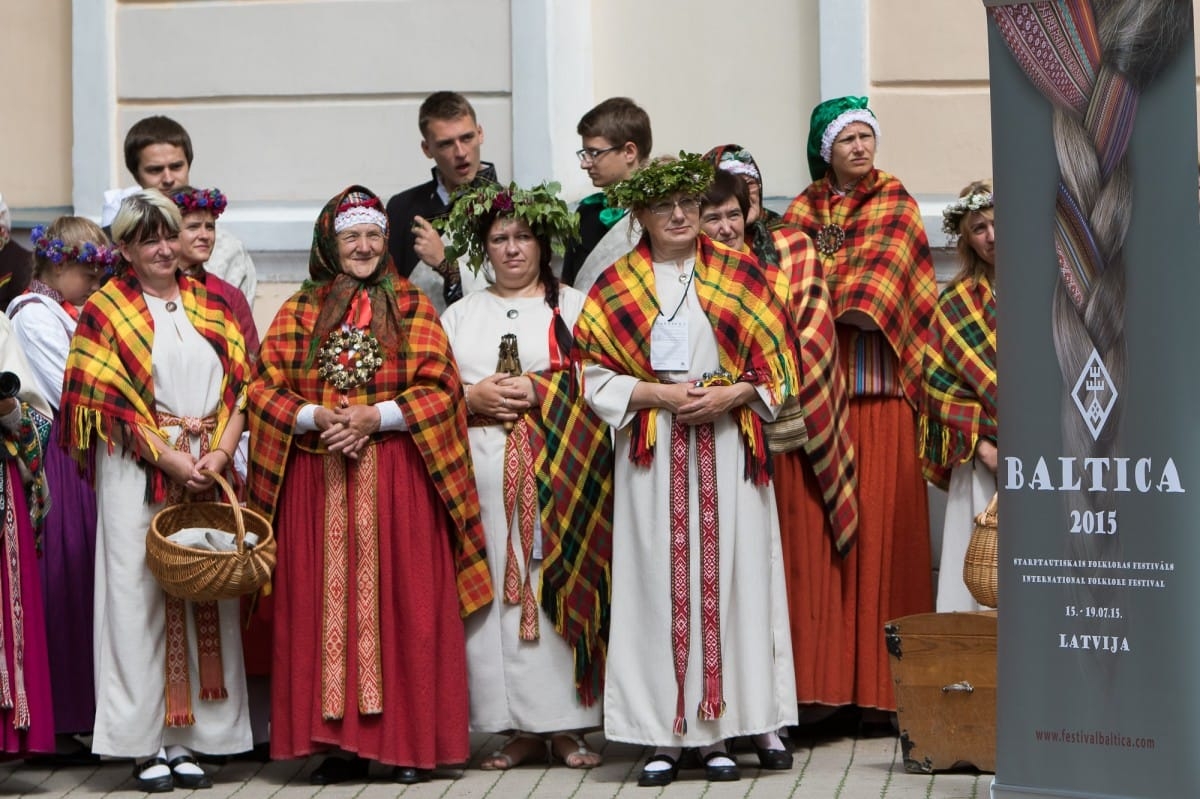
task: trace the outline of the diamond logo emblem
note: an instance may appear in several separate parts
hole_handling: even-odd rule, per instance
[[[1118,398],[1118,391],[1098,352],[1094,349],[1072,391],[1072,399],[1088,427],[1094,439],[1098,438],[1106,423]]]

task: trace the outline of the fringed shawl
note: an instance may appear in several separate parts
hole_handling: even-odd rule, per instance
[[[831,302],[816,249],[806,234],[794,227],[782,225],[772,231],[775,248],[780,255],[780,266],[789,281],[784,296],[790,297],[790,307],[799,339],[797,347],[801,371],[799,395],[808,435],[804,448],[820,488],[837,551],[844,556],[849,552],[858,529],[857,477],[854,450],[846,425],[849,403],[845,383],[845,374],[839,367],[836,332]]]
[[[694,285],[701,305],[712,326],[718,346],[720,365],[734,379],[767,387],[774,405],[799,392],[797,365],[790,337],[788,314],[769,277],[751,255],[735,251],[700,234],[697,244]],[[650,363],[650,334],[658,313],[652,260],[648,241],[644,238],[638,247],[608,268],[591,289],[575,330],[584,360],[647,382],[661,382]],[[744,477],[759,485],[770,483],[770,456],[763,437],[761,419],[749,406],[740,406],[734,413],[743,439],[745,455]],[[656,442],[657,408],[638,411],[632,423],[629,458],[636,464],[646,466],[652,462]]]
[[[944,489],[948,486],[950,469],[972,458],[980,437],[997,442],[996,306],[991,284],[982,277],[975,286],[969,278],[947,287],[940,298],[931,323],[931,337],[924,362],[925,403],[920,420],[920,453],[926,478]]]
[[[535,456],[534,471],[537,481],[542,530],[547,546],[541,572],[541,607],[574,651],[576,691],[583,706],[590,706],[602,695],[611,590],[613,452],[608,428],[583,401],[571,370],[527,374],[533,382],[537,411],[526,417],[536,425],[543,445]]]
[[[137,439],[166,441],[168,436],[157,424],[152,365],[154,322],[135,274],[129,270],[117,275],[91,296],[81,311],[68,356],[60,412],[62,423],[61,440],[83,464],[97,436],[112,452],[119,438],[133,457],[137,450],[130,443]],[[226,301],[208,291],[200,281],[181,275],[178,279],[182,309],[199,334],[214,347],[222,367],[221,399],[212,440],[219,440],[234,412],[246,405],[247,356],[243,339]],[[149,501],[165,501],[166,479],[162,472],[146,463]]]
[[[836,319],[853,310],[865,314],[880,328],[899,361],[901,386],[913,410],[920,410],[921,364],[927,326],[937,298],[936,280],[931,254],[918,205],[896,177],[875,169],[844,197],[835,192],[828,176],[813,183],[793,201],[783,219],[807,233],[819,246],[823,241],[821,231],[832,225],[844,232],[844,243],[829,253],[819,252]]]
[[[251,438],[250,501],[257,510],[273,518],[289,453],[293,444],[311,452],[325,452],[316,434],[295,437],[292,430],[301,407],[310,403],[335,408],[344,397],[356,405],[395,399],[403,414],[431,480],[452,519],[456,535],[453,544],[461,613],[465,616],[493,599],[477,491],[470,460],[466,416],[461,383],[445,332],[431,303],[413,284],[391,272],[381,281],[389,297],[394,297],[398,350],[384,352],[384,362],[368,384],[343,393],[317,376],[317,367],[309,362],[314,331],[321,308],[330,291],[330,283],[308,285],[283,304],[264,339],[250,394],[249,421]],[[375,440],[396,433],[376,433]]]

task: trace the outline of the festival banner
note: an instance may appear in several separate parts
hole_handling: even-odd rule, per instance
[[[1200,206],[1197,202],[1196,74],[1191,0],[1059,0],[1031,3],[984,0],[988,16],[997,264],[1000,462],[999,687],[995,797],[1200,797],[1200,462]]]

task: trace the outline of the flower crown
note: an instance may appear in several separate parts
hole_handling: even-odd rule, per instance
[[[610,205],[625,208],[646,207],[654,202],[673,195],[700,196],[710,187],[714,173],[714,165],[699,154],[680,151],[678,159],[656,161],[636,171],[628,178],[605,189],[605,195]]]
[[[433,220],[434,227],[450,236],[445,256],[452,262],[466,254],[469,267],[478,274],[486,258],[486,231],[478,230],[481,218],[494,211],[499,218],[512,218],[525,222],[536,235],[549,239],[553,255],[565,255],[567,243],[579,239],[579,218],[558,195],[560,184],[553,182],[540,184],[529,189],[521,189],[514,182],[505,187],[497,183],[486,182],[479,186],[470,186],[455,193],[452,199],[452,208],[448,216]]]
[[[47,260],[55,264],[71,261],[103,267],[113,267],[120,261],[119,250],[105,245],[98,245],[89,241],[68,247],[58,238],[51,238],[47,235],[45,226],[40,225],[33,228],[31,232],[31,240],[34,246],[36,256]]]
[[[942,212],[943,217],[942,230],[950,239],[956,239],[959,234],[959,227],[964,216],[971,212],[976,212],[994,207],[993,192],[976,192],[960,198],[945,207]]]
[[[214,219],[220,216],[227,206],[227,198],[220,190],[215,189],[196,189],[185,192],[179,192],[172,195],[173,200],[183,215],[200,211],[207,211],[212,213]]]

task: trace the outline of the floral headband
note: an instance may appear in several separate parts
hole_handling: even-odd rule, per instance
[[[478,230],[480,219],[493,212],[500,218],[512,218],[525,222],[536,235],[547,238],[555,255],[564,255],[567,243],[579,239],[579,218],[558,195],[561,185],[555,182],[543,183],[529,189],[521,189],[513,182],[506,187],[496,183],[486,182],[479,186],[471,186],[453,196],[450,215],[433,221],[438,230],[447,233],[450,239],[445,255],[452,261],[466,254],[470,268],[478,273],[486,257],[484,233]]]
[[[654,162],[636,171],[628,178],[605,189],[605,193],[610,205],[623,208],[647,207],[654,202],[677,194],[698,197],[708,190],[713,178],[715,166],[698,154],[680,151],[678,159]]]
[[[186,192],[178,192],[171,197],[183,215],[200,211],[208,211],[213,215],[214,219],[220,216],[227,206],[227,198],[220,190],[215,189],[197,189]]]
[[[969,213],[994,208],[993,192],[976,192],[960,198],[945,207],[942,212],[943,217],[942,230],[951,239],[957,238],[959,234],[959,227],[963,218]]]
[[[120,261],[120,255],[116,248],[95,244],[89,241],[82,244],[67,247],[61,239],[48,237],[45,226],[38,225],[31,230],[31,240],[34,246],[36,256],[47,260],[55,264],[60,264],[66,261],[74,261],[78,263],[103,267],[113,267]]]

